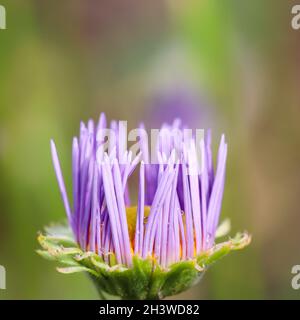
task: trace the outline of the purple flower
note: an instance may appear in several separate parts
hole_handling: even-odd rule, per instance
[[[172,134],[174,129],[183,134],[184,129],[177,119],[172,125],[164,124],[154,149],[158,162],[152,163],[148,146],[149,142],[141,125],[139,144],[141,152],[134,156],[132,151],[123,152],[127,137],[122,133],[120,125],[116,122],[111,122],[110,128],[114,135],[106,136],[106,117],[102,114],[97,125],[91,120],[85,125],[81,124],[79,138],[73,138],[72,164],[73,182],[73,207],[70,206],[55,145],[51,140],[52,158],[59,186],[69,223],[79,246],[84,250],[95,252],[110,264],[110,255],[114,255],[117,263],[131,266],[134,254],[146,259],[150,256],[162,266],[166,267],[175,262],[191,259],[213,246],[220,213],[224,187],[227,147],[223,134],[218,151],[216,171],[214,170],[211,147],[211,133],[206,131],[204,138],[198,141],[194,135],[179,143]],[[135,170],[139,170],[138,202],[136,207],[129,207],[130,200],[128,182],[131,175]]]

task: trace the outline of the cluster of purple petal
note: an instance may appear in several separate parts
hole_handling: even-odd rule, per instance
[[[141,134],[139,142],[140,146],[140,153],[134,156],[130,150],[123,153],[118,152],[120,144],[125,144],[123,139],[112,140],[108,153],[105,147],[107,140],[103,133],[108,124],[103,113],[96,125],[91,119],[87,125],[81,124],[79,138],[74,137],[72,151],[73,208],[69,203],[55,144],[51,141],[52,158],[60,190],[70,226],[78,243],[83,250],[95,252],[108,262],[110,253],[113,253],[118,263],[130,266],[132,262],[132,255],[136,254],[143,258],[152,257],[163,267],[182,260],[190,259],[213,246],[220,213],[223,194],[226,168],[227,147],[224,136],[222,136],[218,152],[216,171],[214,170],[211,147],[211,135],[209,130],[198,144],[193,137],[179,148],[171,134],[173,129],[181,130],[180,122],[176,121],[170,126],[165,124],[156,146],[157,164],[150,163],[147,138]],[[138,204],[137,202],[134,240],[130,238],[127,212],[130,202],[128,181],[134,170],[139,170]],[[118,138],[119,127],[117,122],[111,121],[110,126]],[[146,207],[150,207],[150,213],[146,216]],[[197,158],[200,153],[201,161]]]

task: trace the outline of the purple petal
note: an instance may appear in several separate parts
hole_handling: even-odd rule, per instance
[[[72,216],[70,207],[67,194],[65,185],[58,156],[55,144],[53,140],[52,139],[50,143],[51,145],[51,150],[53,163],[58,183],[60,191],[64,205],[69,222],[72,224]]]

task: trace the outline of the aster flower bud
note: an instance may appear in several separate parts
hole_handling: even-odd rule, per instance
[[[211,148],[211,136],[209,131],[199,142],[195,135],[186,137],[180,121],[176,120],[171,126],[164,124],[153,149],[157,160],[153,162],[153,155],[149,154],[147,135],[141,125],[138,131],[140,152],[136,155],[131,151],[126,151],[126,138],[120,124],[112,121],[110,130],[106,131],[106,117],[102,114],[97,125],[91,120],[85,125],[81,124],[79,138],[73,138],[72,163],[73,185],[73,207],[70,206],[55,145],[51,140],[51,149],[53,162],[68,221],[68,226],[48,227],[45,234],[40,234],[38,239],[42,247],[38,252],[44,257],[59,262],[62,266],[57,269],[63,273],[86,272],[91,276],[102,299],[114,296],[124,299],[159,299],[182,292],[197,283],[210,265],[233,250],[241,249],[250,243],[251,238],[246,232],[222,243],[215,244],[216,234],[224,235],[228,230],[228,221],[217,230],[222,201],[225,178],[227,151],[227,145],[223,134],[219,147],[216,170],[214,171]],[[135,170],[139,170],[138,206],[131,206],[128,183],[131,175]]]

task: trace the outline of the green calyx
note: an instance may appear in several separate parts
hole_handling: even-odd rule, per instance
[[[251,237],[248,233],[238,234],[233,238],[218,244],[193,259],[178,262],[171,265],[167,268],[163,268],[152,258],[143,259],[137,255],[133,256],[133,263],[131,267],[113,263],[114,259],[113,253],[110,256],[110,265],[104,262],[100,256],[92,252],[85,252],[80,249],[76,243],[69,228],[64,226],[55,226],[46,228],[46,234],[39,234],[38,239],[42,249],[37,251],[41,256],[49,260],[58,262],[61,266],[56,269],[62,273],[67,273],[85,272],[89,274],[96,286],[100,296],[103,299],[109,299],[113,298],[122,299],[134,299],[138,300],[153,299],[162,299],[165,297],[177,294],[184,291],[199,282],[207,268],[215,262],[232,251],[241,249],[247,246],[251,242]]]

